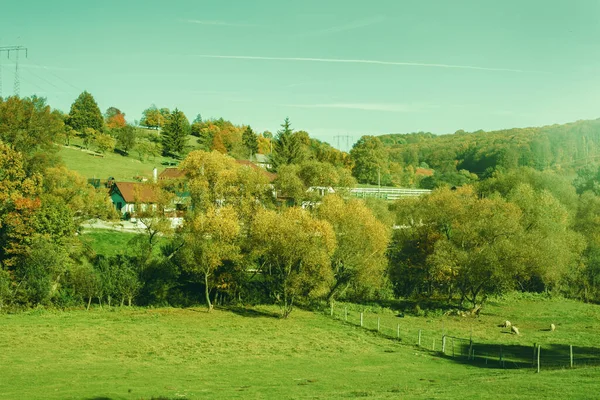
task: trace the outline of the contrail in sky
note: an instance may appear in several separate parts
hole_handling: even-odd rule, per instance
[[[438,68],[462,69],[475,70],[490,71],[513,72],[517,73],[532,72],[540,73],[542,71],[530,71],[515,69],[486,67],[463,65],[444,64],[432,63],[399,62],[363,59],[343,59],[321,58],[289,57],[274,57],[252,56],[230,55],[210,55],[203,54],[199,55],[191,55],[202,58],[225,59],[254,60],[287,61],[310,62],[333,63],[360,64],[385,65],[392,66],[412,66]]]

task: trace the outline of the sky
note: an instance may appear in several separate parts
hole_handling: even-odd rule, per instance
[[[600,117],[600,0],[500,0],[377,0],[363,1],[341,0],[297,1],[281,0],[61,1],[20,0],[0,2],[0,46],[21,45],[29,50],[19,58],[20,96],[39,95],[47,98],[49,105],[68,113],[71,104],[84,89],[92,94],[103,112],[112,105],[124,111],[129,122],[141,119],[142,111],[152,105],[181,109],[192,121],[198,113],[205,119],[222,117],[236,124],[250,124],[255,130],[276,132],[287,116],[294,127],[344,150],[363,135],[425,131],[443,135],[461,129],[470,131],[546,125]],[[0,54],[3,96],[13,95],[15,53],[8,58],[6,52]]]

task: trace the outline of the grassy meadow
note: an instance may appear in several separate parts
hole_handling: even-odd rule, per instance
[[[91,153],[76,148],[68,147],[62,147],[59,153],[66,167],[79,173],[86,178],[92,178],[107,179],[112,176],[118,181],[134,181],[134,177],[139,176],[151,178],[153,168],[156,167],[161,171],[166,167],[162,165],[162,162],[172,160],[157,156],[155,160],[149,159],[145,159],[141,161],[132,154],[129,156],[123,156],[117,153],[107,153],[102,157],[95,156]]]
[[[105,230],[87,230],[82,237],[82,241],[93,250],[97,254],[101,254],[108,257],[125,252],[129,245],[131,240],[139,234],[134,233]]]
[[[500,395],[504,398],[596,398],[600,387],[598,379],[599,367],[548,369],[537,375],[532,369],[503,369],[498,366],[465,363],[413,345],[414,340],[403,332],[401,342],[321,313],[295,310],[287,320],[276,319],[277,308],[271,307],[220,309],[208,314],[203,308],[177,309],[103,309],[60,311],[33,310],[25,313],[0,315],[0,399],[146,399],[162,397],[170,399],[223,398],[305,398],[320,399],[343,398],[453,398],[476,399]],[[400,320],[403,325],[437,327],[462,335],[470,333],[472,325],[474,338],[485,336],[484,340],[519,341],[526,343],[550,333],[541,331],[550,317],[565,316],[552,339],[556,341],[594,341],[592,333],[600,328],[597,307],[568,301],[512,300],[507,304],[491,304],[480,319],[434,316],[398,318],[386,309],[368,313],[370,318],[377,314],[389,324]],[[515,317],[524,332],[520,337],[499,333],[501,329],[494,325],[506,315]]]

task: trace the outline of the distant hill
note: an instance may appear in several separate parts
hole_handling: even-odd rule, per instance
[[[598,164],[600,160],[600,119],[579,121],[560,125],[558,124],[540,127],[520,128],[492,131],[481,131],[471,132],[458,131],[454,134],[440,135],[424,132],[404,134],[389,134],[378,136],[388,151],[390,161],[417,167],[426,165],[441,173],[464,170],[482,176],[496,168],[512,169],[522,166],[531,167],[540,170],[551,169],[567,173],[587,164]]]

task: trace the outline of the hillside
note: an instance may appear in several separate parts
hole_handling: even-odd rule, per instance
[[[466,170],[481,177],[488,171],[498,168],[511,169],[523,166],[532,167],[539,170],[550,169],[569,172],[583,165],[600,162],[600,119],[579,121],[560,125],[552,125],[540,127],[518,128],[485,132],[481,130],[472,133],[461,131],[452,134],[436,136],[430,133],[390,134],[377,136],[388,151],[390,161],[407,165],[418,166],[424,163],[442,173],[457,170]]]

